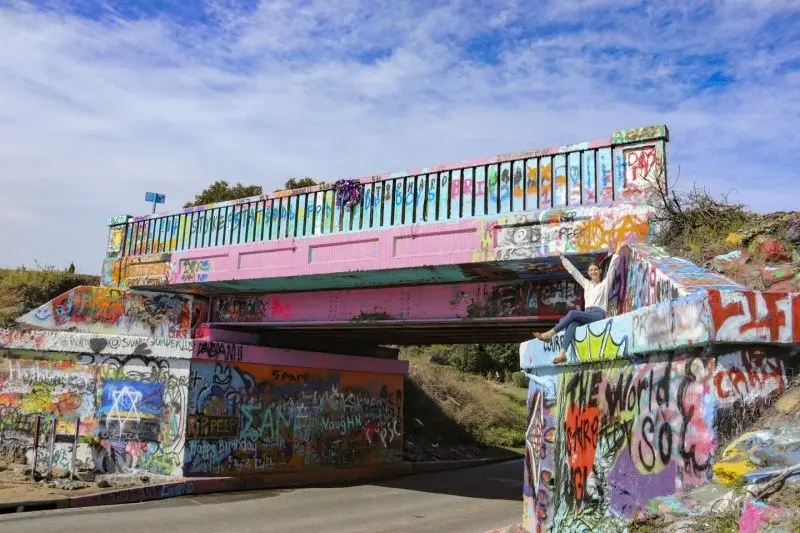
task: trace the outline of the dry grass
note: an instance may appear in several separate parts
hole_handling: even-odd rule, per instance
[[[467,439],[484,446],[494,446],[517,450],[523,446],[526,417],[526,391],[510,384],[502,384],[488,381],[482,377],[461,372],[449,367],[430,363],[426,357],[404,351],[402,357],[410,362],[409,384],[406,401],[411,402],[409,416],[432,419],[436,428],[441,428],[448,424],[461,430],[450,429],[438,433],[450,432],[456,435],[444,435],[457,439]],[[415,391],[425,398],[414,398]],[[431,425],[430,421],[423,420],[427,427]]]

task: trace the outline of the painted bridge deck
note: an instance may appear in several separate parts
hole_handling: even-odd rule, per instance
[[[517,278],[521,262],[549,256],[553,249],[580,255],[603,252],[619,238],[642,238],[648,233],[646,200],[665,169],[666,126],[617,131],[610,139],[354,180],[360,191],[359,202],[346,208],[336,199],[336,189],[327,185],[187,209],[177,213],[112,219],[103,279],[105,285],[127,287],[163,286],[165,290],[201,293],[279,291]]]

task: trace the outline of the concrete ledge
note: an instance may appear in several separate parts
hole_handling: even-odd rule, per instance
[[[500,528],[491,530],[485,533],[521,533],[525,532],[521,524],[514,524]]]
[[[281,473],[258,476],[204,478],[185,478],[171,482],[128,488],[72,497],[62,496],[48,499],[0,503],[0,514],[7,513],[134,503],[182,496],[224,492],[339,485],[357,482],[374,481],[481,466],[506,461],[520,459],[520,454],[493,458],[422,462],[418,463],[404,462],[390,465],[349,468],[301,473]]]
[[[445,461],[434,461],[411,463],[414,467],[414,474],[422,474],[433,473],[458,469],[482,466],[506,461],[517,460],[524,456],[517,454],[502,457]]]
[[[60,496],[52,498],[37,500],[25,500],[6,502],[0,502],[0,514],[37,511],[69,508],[71,498],[66,496]]]

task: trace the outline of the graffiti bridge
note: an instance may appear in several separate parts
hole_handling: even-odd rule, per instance
[[[744,401],[769,401],[784,392],[791,366],[786,358],[800,334],[800,304],[796,295],[752,293],[719,275],[668,255],[649,244],[651,209],[647,203],[666,176],[666,126],[617,131],[607,139],[352,180],[142,217],[121,216],[111,219],[101,287],[77,287],[19,318],[19,329],[0,331],[0,446],[5,453],[72,467],[71,445],[77,462],[96,471],[174,476],[244,476],[380,469],[403,461],[403,383],[409,367],[388,344],[521,342],[521,367],[531,376],[524,501],[527,529],[599,530],[647,508],[651,499],[701,485],[711,479],[718,423]],[[582,294],[553,255],[557,251],[569,255],[579,268],[604,257],[622,241],[632,243],[613,279],[611,318],[579,329],[564,367],[550,365],[561,336],[549,344],[529,340],[532,329],[546,329],[570,309],[582,308]],[[70,444],[59,438],[51,451],[32,451],[45,419],[57,434],[78,435]]]

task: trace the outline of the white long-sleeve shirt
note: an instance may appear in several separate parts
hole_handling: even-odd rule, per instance
[[[608,302],[610,285],[619,262],[619,256],[616,252],[610,260],[605,277],[600,282],[595,283],[585,277],[565,256],[561,256],[562,263],[565,268],[582,287],[584,290],[584,300],[585,304],[584,309],[591,307],[601,308],[608,314]]]

